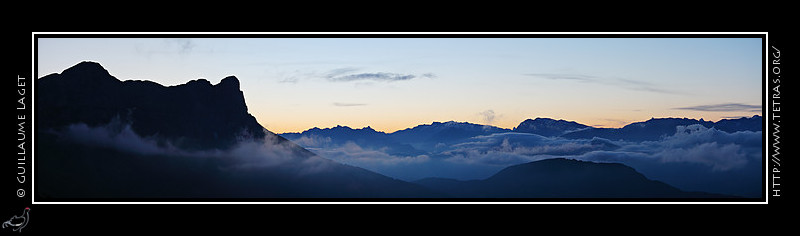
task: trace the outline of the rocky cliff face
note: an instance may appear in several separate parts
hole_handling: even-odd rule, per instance
[[[275,135],[264,129],[248,111],[237,78],[232,76],[225,78],[218,84],[214,85],[204,79],[193,80],[185,84],[167,87],[150,81],[121,81],[108,73],[100,64],[93,62],[82,62],[57,74],[48,75],[38,80],[36,90],[36,115],[42,119],[37,119],[37,129],[56,129],[73,124],[81,123],[91,126],[106,124],[115,118],[130,125],[134,132],[144,137],[154,137],[181,148],[194,149],[223,149],[231,147],[237,140],[251,138],[263,138],[267,135]]]

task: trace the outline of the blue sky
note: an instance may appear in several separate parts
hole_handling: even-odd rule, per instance
[[[166,85],[175,85],[203,77],[216,84],[225,76],[234,75],[240,80],[249,110],[265,128],[277,133],[302,131],[314,127],[350,126],[356,128],[370,126],[375,129],[388,132],[436,121],[463,121],[512,128],[527,118],[544,117],[570,120],[598,127],[614,127],[655,117],[683,117],[712,120],[761,114],[762,95],[761,64],[762,38],[534,38],[447,38],[268,38],[264,38],[39,38],[37,42],[37,77],[59,72],[83,60],[98,61],[118,79],[150,80]]]

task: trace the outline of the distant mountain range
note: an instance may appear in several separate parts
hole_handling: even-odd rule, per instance
[[[438,158],[442,164],[457,156],[469,163],[471,157],[499,153],[499,162],[535,155],[556,155],[616,150],[621,147],[610,140],[652,140],[676,131],[676,126],[696,124],[728,131],[760,129],[761,117],[711,122],[686,119],[654,119],[615,129],[594,128],[573,122],[543,118],[523,121],[518,127],[511,129],[461,122],[435,122],[390,133],[379,132],[369,127],[358,129],[343,126],[277,135],[263,128],[247,110],[239,80],[231,75],[215,85],[204,79],[194,80],[182,85],[165,86],[149,81],[120,81],[95,62],[82,62],[59,73],[45,76],[36,81],[36,197],[37,201],[140,199],[165,199],[172,200],[211,199],[387,198],[717,198],[726,196],[683,191],[662,182],[650,180],[624,164],[599,163],[559,158],[505,165],[502,170],[485,179],[466,181],[447,179],[423,179],[412,183],[385,176],[363,168],[340,163],[320,156],[310,150],[339,152],[371,150],[380,150],[394,156],[413,156],[421,159]],[[451,171],[451,165],[432,166],[433,171]],[[379,152],[362,152],[362,158],[373,158]],[[540,144],[547,141],[545,146],[527,147],[528,143]],[[341,149],[355,144],[358,148]],[[582,141],[561,141],[575,138]]]
[[[505,129],[493,126],[451,121],[447,122],[435,122],[389,133],[379,132],[371,128],[355,129],[344,126],[322,129],[316,128],[299,133],[285,133],[280,135],[329,158],[350,164],[363,167],[409,181],[413,181],[428,177],[443,178],[445,182],[453,182],[457,186],[466,186],[459,181],[485,178],[507,166],[521,164],[544,158],[579,158],[604,162],[624,162],[651,177],[656,177],[664,183],[674,184],[695,191],[704,191],[732,195],[754,197],[760,196],[761,148],[760,135],[763,120],[760,115],[735,119],[725,119],[715,122],[683,118],[654,118],[646,121],[633,123],[620,128],[596,128],[574,122],[547,118],[526,119],[513,129]],[[380,161],[392,162],[411,160],[420,157],[429,158],[425,163],[400,165],[389,164],[379,165]],[[383,153],[388,157],[365,159],[364,153]],[[365,150],[351,152],[347,147],[357,147]]]
[[[363,147],[388,147],[391,154],[406,155],[416,155],[433,151],[439,146],[444,146],[451,145],[476,136],[488,135],[498,133],[510,132],[511,130],[486,125],[482,125],[464,122],[447,121],[449,122],[435,122],[401,130],[388,134],[383,132],[379,132],[369,127],[359,129],[355,129],[345,126],[340,126],[322,129],[318,128],[314,128],[298,133],[282,133],[281,136],[291,140],[296,140],[302,137],[314,136],[318,137],[329,138],[332,142],[337,143],[353,142]]]
[[[621,128],[595,128],[572,121],[558,120],[543,118],[527,119],[511,130],[488,125],[451,121],[420,125],[390,133],[376,131],[370,127],[355,129],[345,126],[339,126],[332,128],[314,128],[298,133],[283,133],[279,135],[291,140],[296,140],[304,136],[312,136],[328,138],[335,143],[353,142],[360,145],[370,147],[388,146],[409,153],[431,152],[436,150],[436,146],[451,145],[474,137],[513,132],[534,134],[546,137],[559,137],[567,139],[587,139],[600,138],[610,140],[639,141],[653,141],[675,134],[678,126],[700,125],[730,133],[741,131],[762,131],[762,117],[756,115],[752,117],[744,117],[736,119],[723,119],[717,122],[684,118],[655,118],[641,122],[632,123]]]
[[[477,136],[489,135],[496,133],[508,132],[510,130],[486,125],[475,124],[464,122],[447,121],[449,122],[434,122],[429,125],[419,125],[412,128],[397,131],[390,134],[396,141],[403,143],[408,143],[420,149],[427,150],[434,150],[436,146],[449,145]]]

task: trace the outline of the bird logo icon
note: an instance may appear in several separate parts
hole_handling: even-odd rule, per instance
[[[28,224],[29,218],[29,214],[30,208],[26,207],[23,212],[22,215],[18,216],[14,216],[10,219],[2,223],[2,228],[6,228],[8,227],[12,228],[13,232],[14,231],[22,232],[20,231]]]

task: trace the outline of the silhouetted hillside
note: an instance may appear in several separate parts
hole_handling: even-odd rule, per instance
[[[696,198],[725,197],[721,195],[685,192],[661,182],[648,179],[628,166],[616,163],[598,163],[558,158],[537,161],[511,166],[484,180],[462,181],[439,178],[432,178],[415,181],[415,183],[450,194],[455,197],[500,198]]]
[[[185,84],[167,87],[148,81],[120,81],[108,73],[100,64],[93,62],[82,62],[58,74],[47,75],[37,80],[36,115],[41,118],[36,120],[37,129],[56,129],[73,124],[82,123],[92,127],[104,124],[117,117],[124,123],[130,124],[134,132],[145,137],[157,137],[163,140],[172,140],[171,144],[181,148],[200,149],[222,149],[229,148],[239,140],[249,138],[260,139],[271,133],[263,128],[248,111],[237,78],[232,76],[224,78],[219,84],[215,85],[204,79],[193,80]]]

